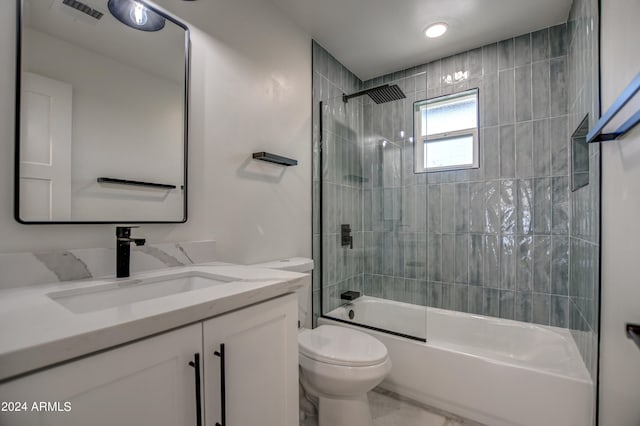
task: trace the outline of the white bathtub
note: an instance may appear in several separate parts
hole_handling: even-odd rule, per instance
[[[355,315],[353,321],[385,329],[390,323],[393,330],[403,330],[405,334],[424,337],[426,319],[427,343],[421,342],[355,326],[381,340],[389,350],[393,365],[391,373],[383,383],[382,387],[415,400],[491,426],[592,426],[594,387],[569,330],[433,308],[426,308],[415,305],[364,296],[356,300],[352,305],[334,310],[328,316],[348,321],[348,310],[353,309]],[[353,326],[321,317],[318,322]]]

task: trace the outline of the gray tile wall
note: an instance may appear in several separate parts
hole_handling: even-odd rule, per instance
[[[427,282],[429,274],[442,275],[442,268],[427,269],[427,230],[429,226],[442,226],[442,217],[434,210],[429,216],[425,210],[437,204],[427,204],[427,196],[434,200],[455,194],[436,192],[428,195],[427,176],[413,174],[413,152],[409,138],[412,134],[412,106],[414,101],[426,97],[426,66],[423,65],[391,74],[366,82],[364,88],[374,87],[385,82],[397,83],[408,97],[404,100],[378,105],[365,98],[363,110],[364,152],[363,165],[365,176],[363,217],[365,250],[364,277],[364,293],[384,298],[423,305],[427,303]],[[431,250],[432,257],[441,256],[440,252]],[[441,264],[433,258],[433,263]]]
[[[325,312],[339,306],[339,293],[349,289],[362,291],[363,266],[362,201],[362,105],[359,99],[353,99],[347,105],[341,101],[341,94],[359,91],[362,82],[315,41],[312,43],[313,65],[313,204],[313,255],[316,266],[313,276],[313,299],[314,327],[320,311],[320,285],[323,286],[324,306]],[[340,224],[350,224],[354,240],[353,249],[340,246]],[[322,112],[322,155],[324,161],[320,162],[320,116]],[[324,214],[320,223],[320,199],[321,195]],[[321,258],[320,243],[324,246],[324,258]],[[318,107],[323,102],[322,111]],[[321,270],[324,276],[319,276]]]
[[[593,379],[597,379],[598,323],[599,301],[599,264],[600,162],[600,144],[594,144],[589,146],[589,184],[570,195],[570,287],[569,326],[580,351]],[[567,100],[569,113],[568,122],[569,134],[573,133],[585,115],[589,115],[589,128],[599,119],[598,29],[598,0],[574,0],[571,8],[568,25],[568,69]]]
[[[314,259],[323,266],[324,279],[314,274],[314,314],[319,315],[320,283],[324,286],[325,312],[339,305],[338,293],[347,289],[361,290],[366,294],[413,303],[570,328],[593,375],[596,356],[598,274],[599,150],[591,147],[591,185],[575,193],[570,193],[568,137],[585,113],[597,118],[597,36],[585,27],[598,28],[596,0],[575,0],[568,23],[505,40],[433,62],[362,82],[317,44],[313,43]],[[481,169],[423,174],[413,174],[412,102],[475,87],[481,90]],[[365,97],[343,104],[338,96],[385,83],[400,84],[408,99],[378,106]],[[354,250],[339,247],[339,224],[349,222],[354,230]],[[324,101],[324,168],[319,163],[319,120],[318,101]],[[324,189],[324,235],[319,235],[320,178]],[[325,249],[325,259],[319,259],[321,240]]]
[[[364,289],[366,294],[437,307],[563,327],[569,327],[569,175],[567,80],[567,24],[562,24],[367,81],[363,87],[372,87],[385,82],[398,83],[408,96],[406,100],[383,105],[364,102],[364,168],[372,176],[363,193],[365,205],[374,208],[363,208],[365,242]],[[413,174],[412,107],[413,101],[452,93],[475,87],[480,88],[481,168],[476,170]],[[390,222],[385,209],[392,206],[395,210]],[[390,179],[377,179],[376,175],[390,175]],[[401,163],[400,169],[391,165],[395,162]],[[381,207],[386,216],[376,214]]]

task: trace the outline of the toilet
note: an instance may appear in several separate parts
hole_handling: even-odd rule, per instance
[[[299,304],[299,321],[300,327],[298,335],[300,382],[305,394],[310,395],[317,403],[319,426],[372,426],[372,419],[366,393],[382,382],[391,369],[391,362],[387,349],[384,344],[370,335],[351,328],[332,325],[322,325],[314,329],[310,328],[310,320],[307,315],[309,311],[310,301],[309,295],[311,278],[309,278],[298,292]],[[253,265],[259,267],[309,273],[313,270],[313,260],[304,258],[293,258]]]
[[[318,426],[371,426],[372,421],[366,393],[382,382],[391,369],[391,362],[386,347],[380,341],[369,335],[350,328],[331,325],[322,325],[312,330],[303,330],[298,334],[299,360],[302,385],[307,392],[318,399]]]

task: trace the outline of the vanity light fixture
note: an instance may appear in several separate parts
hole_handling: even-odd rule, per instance
[[[443,22],[439,22],[441,23],[436,23],[429,26],[425,31],[425,35],[430,38],[436,38],[440,37],[447,31],[448,25]]]
[[[143,31],[151,32],[161,30],[165,25],[165,19],[147,6],[142,1],[136,0],[108,0],[108,9],[115,18],[127,26]]]

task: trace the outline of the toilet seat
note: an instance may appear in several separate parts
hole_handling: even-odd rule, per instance
[[[299,350],[301,355],[318,362],[335,365],[353,367],[365,367],[383,364],[388,357],[387,349],[380,341],[369,335],[349,328],[330,325],[321,325],[315,329],[301,331],[298,336]]]

